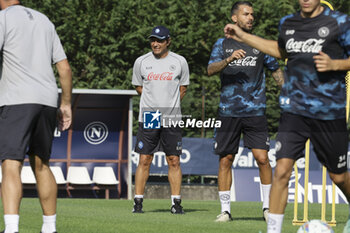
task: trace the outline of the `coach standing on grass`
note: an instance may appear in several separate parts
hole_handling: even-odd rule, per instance
[[[218,120],[222,120],[222,128],[216,129],[215,136],[215,153],[220,156],[219,161],[218,184],[219,196],[221,204],[221,214],[217,216],[216,222],[224,222],[232,220],[230,212],[230,190],[232,182],[232,173],[231,169],[235,156],[238,150],[241,133],[243,132],[244,138],[244,146],[251,149],[259,167],[262,194],[263,198],[263,207],[262,205],[264,219],[266,219],[269,207],[269,194],[271,186],[272,176],[272,170],[268,159],[269,141],[267,122],[265,114],[266,104],[264,66],[273,71],[272,75],[280,87],[283,82],[283,74],[278,65],[276,59],[264,54],[257,50],[245,44],[230,38],[220,38],[214,46],[207,70],[210,75],[220,72],[221,86],[221,93]],[[235,25],[248,32],[252,31],[254,19],[252,3],[245,1],[238,1],[232,6],[231,13],[231,17]]]
[[[18,0],[0,0],[0,45],[3,49],[3,64],[0,82],[0,155],[2,162],[2,186],[1,190],[5,225],[5,233],[11,233],[18,232],[20,203],[22,196],[21,171],[25,154],[29,154],[30,164],[35,175],[37,183],[37,189],[43,213],[43,223],[41,233],[56,233],[56,211],[57,185],[49,167],[49,161],[54,131],[56,126],[58,91],[51,63],[55,63],[59,74],[62,91],[61,102],[59,110],[59,129],[64,130],[69,128],[72,120],[71,105],[72,78],[71,70],[61,43],[54,26],[46,16],[32,9],[21,6]]]
[[[171,41],[169,30],[163,26],[156,26],[149,37],[152,51],[138,58],[135,62],[133,69],[132,83],[141,96],[139,114],[139,128],[138,130],[135,151],[140,154],[139,163],[135,175],[135,195],[133,213],[143,213],[142,205],[145,186],[149,175],[149,171],[153,158],[154,153],[158,151],[164,151],[168,165],[168,175],[171,191],[171,213],[176,214],[184,214],[181,204],[181,197],[180,195],[182,176],[179,157],[182,153],[182,142],[181,129],[178,127],[172,127],[169,125],[164,125],[161,119],[168,117],[168,120],[181,120],[181,112],[180,103],[186,92],[187,87],[189,84],[189,70],[187,62],[185,58],[170,51],[169,48]]]
[[[299,0],[301,11],[287,16],[281,19],[279,29],[280,34],[277,41],[263,39],[245,32],[235,25],[230,24],[225,26],[225,33],[277,58],[288,58],[287,69],[287,77],[280,96],[280,104],[283,110],[280,120],[279,130],[276,141],[277,161],[270,196],[270,210],[268,226],[268,233],[281,233],[282,225],[288,192],[288,183],[292,170],[294,162],[302,156],[306,140],[310,138],[315,150],[318,159],[327,169],[332,180],[342,191],[350,204],[350,174],[347,170],[347,160],[348,136],[345,112],[346,97],[345,78],[345,71],[350,69],[350,18],[346,15],[329,9],[321,5],[320,0]],[[344,233],[350,233],[350,219],[344,229]]]

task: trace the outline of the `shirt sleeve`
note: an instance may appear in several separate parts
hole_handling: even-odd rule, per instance
[[[278,61],[273,57],[269,55],[266,55],[265,53],[264,60],[264,64],[269,70],[274,71],[278,69],[279,67]]]
[[[133,67],[132,84],[132,85],[137,86],[143,86],[143,82],[141,74],[141,60],[138,58],[135,62]]]
[[[348,58],[349,56],[350,58],[350,17],[344,14],[344,15],[339,18],[338,17],[338,21],[340,29],[339,42],[341,46],[342,47],[343,47]]]
[[[4,45],[5,39],[5,32],[6,34],[5,25],[5,11],[4,11],[0,13],[0,49],[1,51]]]
[[[53,41],[52,54],[52,58],[53,64],[54,64],[67,58],[60,40],[56,31],[54,27],[53,29]]]
[[[282,36],[282,25],[284,21],[284,19],[281,19],[279,23],[278,30],[279,28],[278,42],[278,46],[283,49],[285,49],[285,44],[284,40]]]
[[[185,58],[184,58],[180,60],[181,64],[181,74],[180,85],[182,86],[186,86],[190,84],[190,81],[189,68],[188,64]]]
[[[217,40],[217,41],[214,45],[211,54],[210,59],[208,65],[212,63],[218,62],[223,60],[224,58],[224,53],[222,44],[224,39],[225,38],[221,38]]]

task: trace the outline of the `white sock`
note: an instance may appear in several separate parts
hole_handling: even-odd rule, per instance
[[[135,195],[134,198],[142,198],[143,200],[144,196],[145,195]]]
[[[181,199],[181,195],[171,195],[171,200],[173,206],[174,204],[174,199]]]
[[[269,197],[271,186],[271,184],[261,184],[262,193],[263,199],[263,204],[262,208],[265,209],[265,208],[269,208]]]
[[[18,232],[19,220],[19,215],[11,214],[6,214],[5,216],[4,214],[5,229],[4,233],[11,233]]]
[[[267,232],[268,233],[281,233],[282,226],[284,215],[285,214],[275,214],[269,213],[268,215]]]
[[[43,215],[43,223],[41,231],[43,233],[51,233],[56,232],[56,213],[55,215],[47,216]]]
[[[221,213],[225,212],[226,211],[230,213],[230,203],[231,203],[230,199],[231,199],[230,197],[231,191],[219,191],[219,195],[221,206]]]

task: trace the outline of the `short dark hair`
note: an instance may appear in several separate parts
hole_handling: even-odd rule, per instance
[[[248,1],[238,1],[234,3],[231,9],[231,16],[234,15],[241,5],[246,5],[252,7],[253,7],[252,3]]]

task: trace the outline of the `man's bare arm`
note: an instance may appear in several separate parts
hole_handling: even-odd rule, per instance
[[[278,42],[274,40],[269,40],[253,35],[249,33],[245,32],[235,24],[227,24],[224,29],[225,35],[227,37],[232,38],[241,42],[243,42],[250,46],[255,48],[263,52],[264,53],[279,59],[285,59],[287,55],[285,51],[278,46]]]
[[[277,85],[281,88],[284,83],[284,74],[283,72],[279,67],[276,71],[272,72],[272,76],[276,82]]]
[[[142,93],[142,88],[144,87],[140,86],[135,86],[135,88],[138,94],[141,95]]]
[[[180,86],[180,99],[182,100],[186,94],[187,88],[187,86]]]
[[[240,49],[235,51],[234,51],[231,56],[221,61],[209,64],[207,68],[208,76],[210,76],[222,71],[228,64],[235,60],[241,59],[241,58],[245,57],[246,52],[244,50]]]
[[[59,79],[61,86],[62,90],[61,97],[61,103],[59,109],[59,129],[63,131],[69,128],[72,122],[71,97],[72,99],[72,72],[69,64],[67,59],[62,60],[56,63],[56,67],[58,71],[59,75]]]
[[[325,53],[321,51],[318,55],[316,55],[313,57],[315,62],[316,68],[318,72],[337,71],[345,71],[350,70],[350,58],[344,59],[332,59]]]

